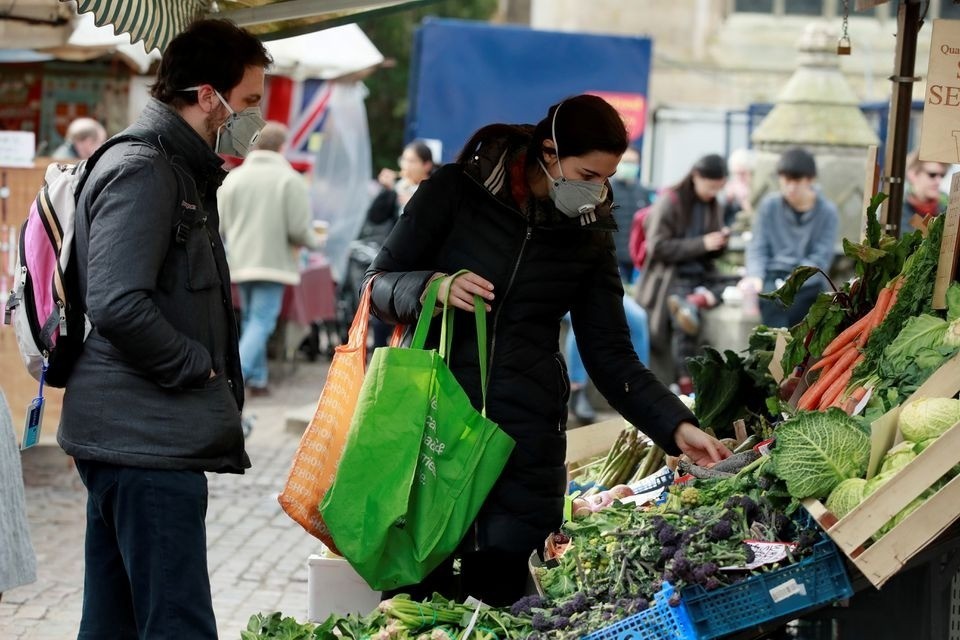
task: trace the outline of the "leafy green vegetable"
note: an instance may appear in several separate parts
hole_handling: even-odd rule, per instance
[[[907,320],[931,310],[934,281],[938,262],[943,229],[943,216],[936,216],[929,225],[927,236],[922,241],[916,251],[906,259],[903,268],[905,282],[895,303],[887,314],[885,320],[872,332],[864,353],[864,361],[854,370],[853,381],[863,383],[877,373],[886,348],[899,334]],[[908,234],[907,238],[913,238],[918,234]]]
[[[810,356],[819,356],[825,347],[844,329],[873,308],[880,290],[895,276],[904,270],[905,261],[915,252],[920,242],[920,233],[907,234],[898,239],[883,234],[875,211],[887,196],[881,193],[874,196],[867,211],[867,231],[865,241],[861,244],[844,241],[844,252],[853,262],[856,278],[836,291],[822,294],[817,298],[803,321],[791,329],[792,340],[784,354],[782,365],[784,371],[789,373],[805,363]]]
[[[863,499],[864,487],[867,481],[861,478],[850,478],[843,481],[834,488],[829,495],[825,505],[838,519],[842,519],[860,503]]]
[[[909,318],[901,331],[897,336],[885,349],[883,355],[884,364],[896,370],[902,369],[921,349],[932,349],[942,344],[947,327],[947,322],[937,317],[926,314]]]
[[[906,440],[914,442],[919,442],[940,436],[960,420],[960,400],[943,398],[922,398],[909,403],[901,410],[898,421],[900,430]]]
[[[811,266],[798,266],[790,275],[780,288],[772,292],[761,293],[759,297],[779,302],[785,307],[789,307],[793,304],[795,297],[807,280],[816,275],[821,273],[829,282],[829,278],[820,268]]]
[[[826,412],[802,412],[793,418],[781,424],[775,431],[776,441],[772,454],[775,474],[785,481],[790,495],[798,499],[812,497],[820,499],[827,497],[833,489],[845,479],[863,477],[866,472],[870,454],[870,438],[857,422],[838,409],[831,409]]]
[[[909,440],[905,440],[886,452],[881,463],[880,472],[882,474],[889,471],[898,471],[912,461],[917,456],[916,447],[916,443]]]
[[[704,349],[703,355],[690,359],[688,365],[695,388],[695,402],[694,411],[703,428],[711,429],[718,438],[733,435],[733,422],[738,419],[759,416],[764,419],[773,419],[766,400],[777,395],[777,386],[769,371],[777,337],[783,330],[767,328],[761,325],[752,332],[749,338],[749,346],[743,356],[728,350],[722,354],[708,347]]]

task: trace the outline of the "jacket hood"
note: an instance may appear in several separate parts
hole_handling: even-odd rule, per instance
[[[611,231],[618,229],[612,214],[613,197],[609,182],[605,199],[594,212],[575,218],[570,218],[556,208],[550,198],[540,199],[533,197],[525,183],[526,175],[526,154],[534,129],[533,125],[523,125],[516,128],[517,135],[496,137],[481,142],[464,164],[464,172],[503,204],[523,215],[536,226],[554,228],[581,228],[586,230]]]

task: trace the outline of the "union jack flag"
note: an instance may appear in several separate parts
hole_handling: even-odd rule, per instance
[[[290,131],[286,155],[292,160],[310,161],[316,149],[311,147],[311,141],[315,134],[322,134],[329,114],[328,108],[332,91],[332,83],[321,80],[311,79],[300,81],[281,76],[270,76],[267,83],[266,93],[263,103],[264,119],[285,123]]]

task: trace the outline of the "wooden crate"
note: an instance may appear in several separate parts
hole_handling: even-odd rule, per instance
[[[868,548],[863,547],[885,524],[911,502],[929,489],[948,471],[960,462],[960,423],[957,423],[846,516],[838,521],[818,500],[805,500],[804,505],[852,562],[875,587],[879,588],[903,567],[914,556],[930,544],[954,522],[960,518],[960,475],[940,489],[907,517]],[[897,422],[902,407],[917,399],[927,397],[954,397],[960,390],[960,354],[948,361],[936,372],[902,405],[891,410],[872,424],[871,461],[867,477],[876,473],[883,456],[900,437]]]
[[[627,425],[626,421],[621,417],[617,417],[589,425],[570,429],[566,432],[567,440],[566,464],[574,465],[589,458],[607,454],[619,435]]]

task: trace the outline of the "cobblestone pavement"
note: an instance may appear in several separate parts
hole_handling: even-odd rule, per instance
[[[318,551],[319,544],[281,511],[276,499],[283,483],[300,436],[285,429],[284,412],[315,402],[320,393],[328,362],[288,364],[285,371],[272,373],[272,396],[247,400],[247,413],[255,417],[255,427],[246,444],[253,466],[244,476],[209,474],[208,554],[214,605],[221,639],[237,639],[252,613],[278,610],[306,621],[307,603],[306,562],[309,555]],[[24,474],[31,532],[38,559],[38,582],[4,593],[0,606],[0,638],[19,640],[65,640],[76,638],[82,599],[85,492],[70,459],[56,446],[41,446],[23,453]]]

